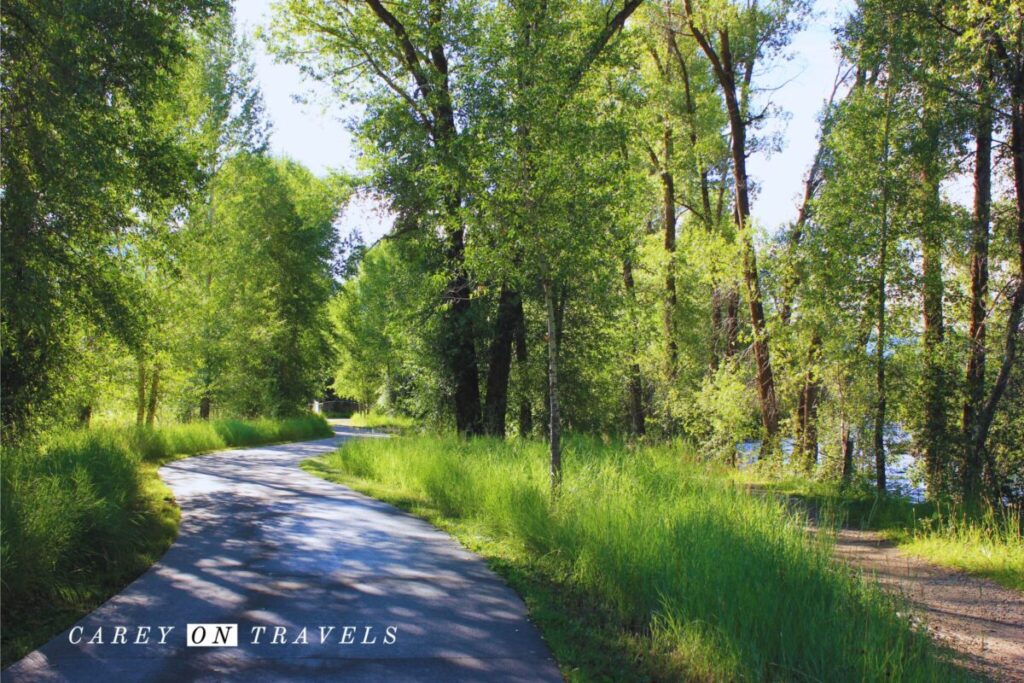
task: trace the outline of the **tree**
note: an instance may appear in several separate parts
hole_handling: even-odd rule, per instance
[[[764,451],[770,453],[777,445],[779,410],[769,350],[769,342],[756,254],[752,236],[749,177],[746,168],[749,129],[755,119],[750,110],[750,95],[755,66],[761,60],[770,57],[784,47],[801,19],[806,6],[798,0],[786,0],[762,7],[755,1],[744,5],[708,3],[697,7],[691,0],[684,0],[684,11],[691,32],[712,65],[726,104],[730,133],[735,197],[734,214],[739,238],[743,244],[743,272],[754,340],[753,344],[757,373],[757,384],[765,442]]]
[[[1011,240],[1017,252],[1014,271],[1017,282],[1009,297],[1001,363],[991,388],[986,392],[977,389],[985,375],[978,350],[973,351],[973,377],[965,415],[966,448],[963,463],[963,493],[968,498],[977,498],[982,492],[982,479],[984,471],[989,495],[996,495],[995,467],[986,445],[988,434],[1016,363],[1024,306],[1024,37],[1020,30],[1024,9],[1015,1],[1002,1],[988,5],[953,5],[940,18],[945,28],[957,36],[958,43],[974,57],[974,72],[977,78],[992,76],[996,87],[989,91],[982,86],[979,99],[978,131],[978,161],[976,165],[975,188],[976,297],[984,292],[987,282],[984,234],[989,217],[989,194],[991,190],[986,153],[988,116],[998,112],[1010,133],[1008,147],[1015,199],[1013,236]],[[1003,93],[1005,106],[987,109],[998,93]],[[982,323],[976,321],[974,332],[977,340]]]
[[[2,105],[3,244],[2,287],[6,293],[2,307],[2,423],[8,436],[21,430],[57,395],[73,354],[71,330],[80,316],[132,346],[138,342],[141,324],[135,304],[138,283],[121,267],[125,237],[135,223],[135,216],[172,197],[182,201],[200,179],[193,149],[154,116],[161,102],[173,97],[174,80],[188,54],[188,34],[213,16],[222,3],[212,0],[164,0],[126,8],[122,2],[12,2],[5,5],[2,21],[2,55],[5,66]]]
[[[316,397],[333,362],[326,305],[333,291],[333,261],[337,239],[333,221],[348,192],[344,179],[321,180],[293,161],[272,159],[260,154],[241,153],[227,160],[213,180],[211,211],[214,232],[201,232],[206,216],[200,217],[192,248],[198,250],[192,277],[200,297],[206,297],[220,327],[214,349],[203,348],[197,361],[206,378],[195,403],[208,393],[236,411],[247,414],[288,414]],[[209,363],[211,353],[219,356],[217,363]]]
[[[576,7],[522,1],[511,6],[508,37],[492,46],[490,79],[517,85],[492,108],[484,122],[487,132],[498,137],[503,153],[492,161],[487,176],[497,189],[491,198],[493,214],[508,217],[500,224],[489,222],[494,233],[479,256],[483,270],[517,277],[517,289],[537,288],[541,291],[547,358],[547,399],[551,486],[556,492],[561,480],[561,349],[567,305],[587,275],[601,271],[600,253],[615,250],[616,228],[620,227],[613,210],[619,187],[610,180],[626,174],[628,166],[621,154],[608,155],[609,151],[621,149],[624,139],[621,121],[614,112],[602,114],[601,98],[611,95],[601,83],[587,79],[588,72],[639,3],[629,1],[616,13],[598,11],[589,5]],[[507,273],[505,264],[516,264],[516,273]]]
[[[896,303],[903,305],[910,278],[907,254],[899,249],[907,236],[907,226],[893,218],[901,213],[907,193],[906,157],[908,122],[914,115],[912,110],[893,100],[893,83],[881,72],[862,73],[849,96],[837,109],[827,139],[828,153],[823,170],[823,182],[818,199],[813,205],[818,229],[810,231],[808,248],[819,254],[811,263],[815,281],[822,283],[818,301],[827,306],[837,298],[859,297],[864,303],[851,308],[852,339],[863,338],[863,343],[853,342],[853,349],[870,350],[874,388],[872,400],[873,442],[877,488],[885,491],[885,434],[889,424],[890,391],[888,371],[893,351],[892,339],[903,336],[903,310],[891,310]],[[824,319],[833,318],[831,335],[836,335],[834,313],[825,308],[816,312]],[[894,320],[902,325],[895,330]]]
[[[397,7],[374,0],[337,6],[317,0],[292,0],[280,5],[269,46],[283,59],[297,61],[311,54],[317,55],[312,75],[335,84],[347,81],[355,71],[369,86],[362,99],[371,106],[361,134],[394,144],[378,159],[380,175],[400,224],[411,230],[441,229],[443,236],[435,245],[445,256],[448,280],[444,292],[445,337],[439,350],[450,378],[457,430],[472,435],[483,431],[470,276],[464,267],[466,228],[463,212],[466,200],[464,189],[471,144],[459,122],[466,114],[457,110],[459,82],[449,71],[449,58],[471,48],[475,34],[469,9],[434,0],[420,0]]]
[[[355,274],[343,284],[331,302],[331,316],[334,323],[339,363],[334,382],[335,391],[340,395],[356,397],[362,410],[367,411],[381,400],[394,395],[394,386],[399,382],[412,351],[406,330],[415,325],[413,312],[417,307],[413,293],[415,288],[407,285],[411,277],[401,259],[389,243],[384,242],[367,251]]]
[[[186,381],[199,387],[199,417],[207,420],[213,407],[212,385],[218,350],[217,329],[224,329],[216,308],[209,307],[210,269],[194,273],[187,267],[209,255],[193,253],[201,245],[203,236],[219,229],[213,222],[214,188],[206,182],[185,206],[170,200],[150,213],[130,238],[133,266],[142,284],[142,337],[136,349],[139,379],[138,405],[154,407],[137,413],[137,423],[154,421],[161,386],[166,394],[177,385],[176,369],[193,366],[198,355],[198,366]],[[160,105],[157,115],[196,151],[203,179],[212,179],[227,160],[238,153],[263,154],[269,145],[269,126],[264,117],[261,90],[255,85],[249,43],[237,37],[230,8],[224,8],[191,37],[191,57],[179,73],[176,98]],[[179,415],[192,414],[191,395],[176,407]]]

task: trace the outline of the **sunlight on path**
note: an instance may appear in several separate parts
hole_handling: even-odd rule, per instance
[[[562,681],[558,670],[518,595],[493,574],[485,563],[439,530],[392,507],[300,471],[299,461],[334,450],[340,439],[373,434],[335,424],[336,439],[230,451],[176,461],[160,469],[183,511],[180,535],[167,554],[144,575],[74,626],[5,671],[3,681],[180,681],[197,680],[294,681],[342,678],[346,681]],[[185,647],[189,623],[237,624],[238,647]],[[160,626],[172,628],[163,644],[158,643]],[[117,643],[117,627],[126,627],[125,644]],[[138,627],[149,627],[149,643],[139,636]]]
[[[964,655],[964,665],[1000,681],[1024,681],[1024,594],[989,581],[935,565],[903,553],[875,532],[843,529],[837,535],[835,551],[837,557],[862,569],[886,588],[903,593],[912,603],[916,617],[921,618],[935,638]]]

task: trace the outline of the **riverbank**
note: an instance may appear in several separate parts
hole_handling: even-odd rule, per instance
[[[845,488],[835,482],[817,481],[807,477],[776,472],[770,469],[753,468],[729,474],[738,484],[788,498],[812,514],[840,527],[858,531],[873,531],[905,553],[945,567],[992,580],[1007,588],[1024,592],[1024,537],[1022,533],[1020,510],[1014,509],[996,510],[987,506],[974,508],[931,502],[915,502],[899,495],[878,496],[869,482],[855,482]]]
[[[1024,683],[1024,593],[1000,585],[992,581],[940,566],[908,554],[877,532],[842,529],[837,534],[834,555],[840,560],[858,568],[886,589],[895,592],[907,600],[914,619],[920,620],[933,638],[958,653],[960,664],[992,680]]]

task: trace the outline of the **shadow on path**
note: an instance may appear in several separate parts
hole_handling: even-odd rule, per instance
[[[69,629],[3,672],[3,681],[264,681],[337,679],[351,681],[562,681],[558,670],[518,595],[497,578],[482,560],[427,523],[383,503],[301,471],[298,462],[331,451],[346,438],[380,436],[346,426],[335,426],[335,439],[228,451],[176,461],[159,470],[183,510],[179,536],[164,557],[131,585]],[[186,628],[189,623],[238,624],[238,647],[186,647]],[[118,626],[127,627],[124,644],[112,644]],[[141,643],[138,627],[148,627],[149,644]],[[173,627],[161,645],[159,627]],[[103,644],[86,642],[100,630]],[[82,632],[81,644],[69,641]]]
[[[916,616],[922,619],[931,634],[963,656],[967,667],[1000,681],[1016,681],[1024,683],[1024,594],[1001,586],[992,581],[934,565],[924,560],[906,555],[876,532],[845,529],[838,531],[835,548],[836,557],[861,569],[887,589],[901,593],[908,599]]]

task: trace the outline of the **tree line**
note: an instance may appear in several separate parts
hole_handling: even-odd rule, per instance
[[[335,286],[336,215],[349,190],[346,177],[318,178],[295,161],[273,158],[268,151],[269,128],[246,40],[237,37],[230,5],[220,0],[165,0],[141,4],[116,1],[5,3],[2,14],[2,188],[2,411],[3,434],[8,443],[53,427],[88,423],[96,416],[133,418],[140,424],[220,416],[289,414],[321,393],[333,352],[325,306]]]
[[[859,1],[834,35],[841,61],[830,99],[822,106],[817,148],[791,221],[771,232],[751,218],[760,187],[748,168],[749,156],[780,144],[767,125],[776,115],[770,72],[814,10],[805,0],[504,1],[498,2],[283,0],[265,37],[278,58],[298,65],[362,108],[356,124],[373,188],[388,200],[397,222],[380,245],[356,251],[357,264],[331,303],[340,354],[335,388],[361,400],[449,423],[466,435],[545,434],[550,444],[552,486],[559,485],[562,429],[693,439],[713,455],[734,459],[737,440],[759,439],[763,459],[788,458],[799,469],[846,481],[867,477],[885,491],[887,459],[900,450],[914,454],[932,497],[1018,499],[1024,471],[1024,393],[1019,362],[1024,278],[1024,8],[1018,0],[973,3],[938,0]],[[971,206],[952,201],[948,189],[972,185]]]

